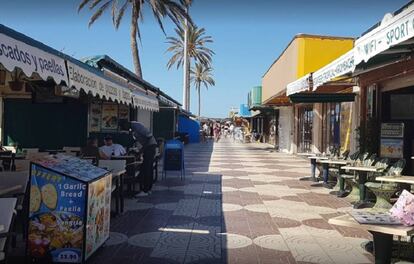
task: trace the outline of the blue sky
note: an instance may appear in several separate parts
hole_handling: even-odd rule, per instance
[[[225,117],[232,106],[236,107],[247,101],[247,93],[254,86],[261,84],[261,77],[290,41],[296,33],[302,33],[357,37],[374,24],[382,19],[385,13],[395,11],[409,1],[403,0],[351,0],[347,1],[323,0],[293,0],[289,1],[269,0],[194,0],[191,12],[194,22],[201,27],[205,27],[209,35],[215,39],[211,47],[216,53],[213,64],[216,86],[202,91],[202,115],[213,117]],[[104,16],[89,29],[87,25],[91,13],[86,9],[78,14],[76,10],[80,0],[67,0],[61,1],[43,0],[33,1],[19,0],[7,1],[3,0],[0,12],[0,23],[12,28],[77,58],[99,54],[107,54],[125,66],[133,70],[132,61],[130,53],[128,15],[118,31],[113,28],[109,14]],[[144,79],[159,87],[181,103],[182,97],[182,70],[167,70],[166,65],[170,55],[166,53],[165,36],[152,18],[152,14],[144,12],[145,19],[141,27],[142,41],[141,56]],[[192,98],[191,111],[197,112],[195,91],[192,90]],[[166,20],[167,34],[173,36],[173,25]]]

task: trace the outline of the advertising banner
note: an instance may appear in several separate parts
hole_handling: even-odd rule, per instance
[[[110,218],[111,190],[111,176],[107,176],[98,180],[94,182],[89,185],[88,196],[87,232],[86,239],[86,250],[85,254],[87,258],[92,254],[109,238]]]
[[[62,81],[68,84],[68,78],[64,61],[64,59],[22,42],[8,36],[4,34],[0,33],[0,62],[9,72],[13,71],[16,67],[22,70],[26,76],[30,77],[33,73],[37,73],[44,81],[51,77],[59,85]]]
[[[356,65],[363,61],[367,62],[371,58],[380,53],[394,46],[414,37],[414,5],[410,5],[409,7],[393,17],[392,14],[386,14],[380,26],[374,29],[355,41],[355,63]]]
[[[305,91],[308,91],[310,87],[310,80],[311,76],[312,75],[308,74],[304,76],[291,83],[288,84],[287,87],[286,95],[289,96],[293,94]]]
[[[354,71],[356,66],[354,59],[354,50],[352,49],[340,57],[313,73],[312,77],[313,79],[313,92],[320,86],[326,83],[346,74]]]
[[[118,105],[113,103],[103,103],[102,106],[102,114],[101,129],[104,130],[117,130],[118,128]]]
[[[380,151],[380,155],[381,157],[392,158],[403,158],[403,139],[397,139],[381,138]]]
[[[30,204],[28,246],[29,255],[36,258],[48,259],[54,262],[79,263],[82,259],[83,237],[86,191],[86,184],[56,173],[37,165],[33,164],[31,170]]]
[[[86,93],[90,93],[94,96],[98,95],[103,97],[105,94],[104,82],[105,80],[97,75],[67,60],[68,71],[69,77],[69,87],[75,87],[79,92],[82,88]]]

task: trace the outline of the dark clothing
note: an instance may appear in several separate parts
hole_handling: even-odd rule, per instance
[[[132,132],[135,142],[138,142],[143,148],[147,146],[153,145],[157,145],[157,143],[154,137],[150,131],[142,124],[138,122],[131,122],[131,126]]]
[[[138,122],[131,122],[132,134],[136,143],[137,141],[142,147],[141,151],[143,154],[143,164],[141,165],[140,178],[140,186],[142,191],[147,192],[152,189],[153,179],[153,165],[156,152],[157,143],[154,137],[150,131],[142,124]]]
[[[152,189],[153,181],[153,166],[156,150],[156,145],[151,144],[153,145],[146,146],[143,152],[143,164],[141,165],[140,178],[140,187],[142,191],[147,192],[151,190]]]
[[[100,152],[98,147],[94,146],[86,146],[81,149],[81,156],[84,157],[95,157],[97,161],[98,160],[100,159]]]

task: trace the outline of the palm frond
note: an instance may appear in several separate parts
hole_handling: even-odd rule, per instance
[[[83,8],[84,6],[88,4],[91,0],[81,0],[83,1],[79,4],[78,9],[77,11],[80,12]]]
[[[90,10],[94,9],[98,4],[102,2],[102,0],[93,0],[93,1],[89,7]]]
[[[116,16],[114,24],[114,25],[117,30],[119,27],[125,12],[129,5],[129,0],[125,0],[124,4],[121,7],[117,13]]]
[[[89,27],[98,19],[109,6],[113,0],[109,0],[99,8],[93,15],[90,19],[89,23]]]

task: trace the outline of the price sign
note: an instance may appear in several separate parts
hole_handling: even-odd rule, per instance
[[[63,251],[58,254],[57,258],[59,262],[74,263],[79,263],[80,261],[79,256],[76,252],[70,251]]]

